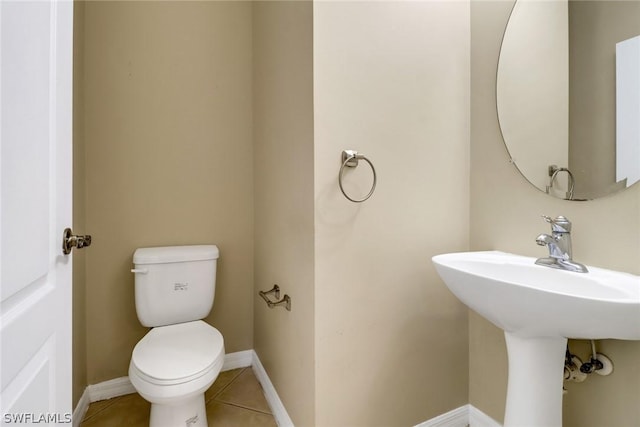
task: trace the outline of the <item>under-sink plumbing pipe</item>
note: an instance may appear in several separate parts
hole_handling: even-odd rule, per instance
[[[583,382],[587,377],[586,373],[582,372],[581,367],[583,366],[581,360],[578,356],[571,354],[568,343],[567,344],[565,356],[564,376],[564,380],[578,382]]]
[[[605,356],[601,354],[596,352],[595,340],[590,340],[591,346],[591,356],[590,361],[585,363],[580,366],[580,371],[586,374],[590,374],[594,372],[600,375],[609,375],[613,370],[613,365],[610,359]]]
[[[583,363],[579,357],[571,353],[569,347],[568,342],[567,344],[565,356],[564,377],[564,381],[583,382],[587,378],[589,374],[594,373],[604,376],[611,374],[613,370],[613,365],[610,359],[602,354],[596,352],[595,340],[590,340],[591,346],[591,354],[589,362]],[[563,394],[569,393],[567,389],[563,387]]]
[[[567,345],[565,360],[564,379],[570,381],[581,382],[585,380],[588,374],[595,373],[605,376],[611,374],[613,370],[613,365],[610,359],[606,356],[596,351],[595,340],[590,340],[591,346],[591,353],[589,362],[582,363],[581,359],[578,356],[571,354],[568,344]]]

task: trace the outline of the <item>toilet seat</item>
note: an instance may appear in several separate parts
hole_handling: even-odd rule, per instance
[[[130,368],[139,378],[151,384],[162,386],[177,385],[193,381],[209,373],[214,369],[219,370],[224,360],[224,342],[221,333],[203,321],[199,320],[190,322],[153,328],[138,342],[133,351]]]

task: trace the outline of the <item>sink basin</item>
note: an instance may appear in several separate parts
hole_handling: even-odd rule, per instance
[[[578,273],[560,270],[534,264],[536,259],[497,251],[444,254],[433,257],[436,269],[450,290],[465,304],[503,330],[522,336],[555,337],[598,339],[612,338],[630,340],[640,340],[640,276],[591,267],[588,273]]]
[[[588,273],[569,272],[534,264],[536,259],[497,251],[442,254],[432,258],[437,271],[448,287],[461,301],[504,331],[509,363],[509,373],[504,426],[509,427],[521,426],[538,427],[562,427],[562,388],[565,350],[567,338],[640,340],[640,276],[591,267]]]

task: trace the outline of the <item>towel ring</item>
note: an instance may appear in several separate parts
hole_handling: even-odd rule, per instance
[[[375,168],[371,161],[368,158],[354,150],[344,150],[342,153],[342,165],[339,172],[339,187],[345,197],[352,202],[357,203],[363,202],[369,199],[375,190],[377,182],[377,176]],[[369,165],[373,173],[373,184],[368,194],[363,199],[353,199],[344,190],[342,181],[344,172],[346,167],[356,168],[359,160],[365,160]]]

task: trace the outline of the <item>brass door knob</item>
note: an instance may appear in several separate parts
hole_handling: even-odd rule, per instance
[[[92,239],[90,235],[74,235],[71,228],[66,228],[63,233],[62,248],[65,255],[70,254],[73,247],[80,249],[90,246]]]

